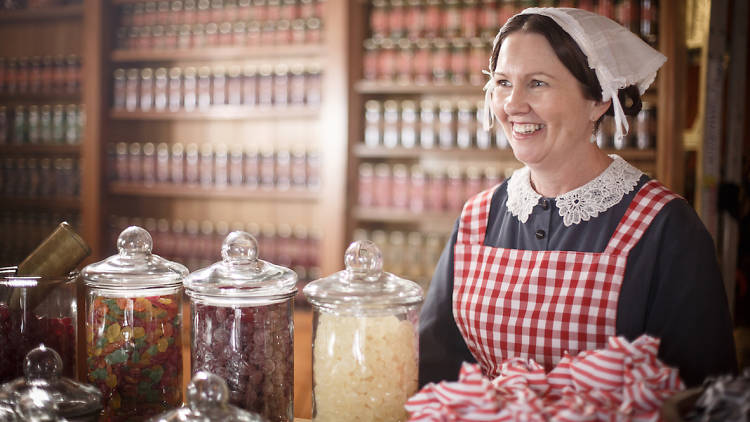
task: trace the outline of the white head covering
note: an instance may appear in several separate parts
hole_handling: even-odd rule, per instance
[[[619,89],[632,85],[638,85],[641,96],[654,81],[657,71],[666,61],[666,57],[651,47],[632,32],[609,18],[585,10],[570,8],[527,8],[518,14],[538,14],[552,18],[560,27],[572,37],[587,58],[589,67],[594,70],[602,89],[602,100],[607,101],[611,99],[613,104],[615,121],[615,139],[620,140],[628,131],[628,124],[617,94]],[[490,80],[485,86],[485,129],[489,129],[494,118],[490,108],[491,100],[491,92],[494,86],[494,80],[490,73]],[[504,25],[494,40],[493,51],[499,40],[500,35],[505,27]]]

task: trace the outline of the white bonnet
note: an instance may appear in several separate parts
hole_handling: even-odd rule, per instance
[[[602,89],[602,101],[612,100],[615,119],[615,136],[619,141],[628,131],[628,124],[617,94],[619,89],[632,85],[637,85],[641,96],[654,81],[657,71],[666,60],[665,56],[650,46],[629,30],[609,18],[584,10],[572,8],[527,8],[519,14],[538,14],[552,18],[560,27],[572,37],[587,58],[589,67],[594,70]],[[485,88],[485,109],[485,128],[489,128],[494,117],[489,109],[493,84],[492,74]],[[502,27],[493,46],[493,50],[499,39]]]

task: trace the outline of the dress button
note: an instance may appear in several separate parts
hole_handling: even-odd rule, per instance
[[[535,234],[537,239],[542,239],[544,238],[546,234],[544,230],[538,229]]]
[[[549,209],[549,201],[546,199],[542,199],[541,201],[541,205],[544,211]]]

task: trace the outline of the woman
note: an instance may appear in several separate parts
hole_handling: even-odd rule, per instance
[[[495,377],[502,360],[514,357],[532,358],[551,370],[566,351],[575,356],[580,351],[604,347],[609,336],[622,335],[632,340],[644,333],[661,338],[659,356],[665,363],[678,367],[685,384],[696,385],[706,377],[737,370],[730,316],[711,238],[689,204],[617,156],[608,156],[591,141],[604,113],[615,114],[615,136],[620,137],[628,130],[625,115],[639,112],[640,99],[666,58],[610,19],[577,9],[534,8],[515,16],[499,31],[492,53],[486,103],[506,134],[516,158],[526,165],[506,182],[467,201],[438,264],[420,319],[420,384],[457,377],[461,361],[478,362],[486,376]]]

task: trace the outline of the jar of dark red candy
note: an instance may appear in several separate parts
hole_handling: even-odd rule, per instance
[[[30,351],[22,361],[23,367],[23,376],[0,386],[0,421],[50,421],[97,422],[101,408],[101,393],[96,387],[78,382],[63,376],[64,365],[60,355],[52,349],[42,344]]]
[[[186,397],[186,405],[177,409],[168,411],[149,420],[149,422],[193,422],[215,421],[230,422],[266,422],[266,420],[255,413],[249,412],[229,404],[229,391],[225,382],[220,376],[203,371],[198,371],[187,386]]]
[[[77,272],[61,277],[17,276],[15,267],[0,268],[0,384],[21,377],[24,356],[32,349],[42,343],[58,350],[62,358],[66,376],[74,377],[76,367],[76,288]]]
[[[230,403],[259,414],[273,422],[293,421],[293,299],[296,292],[297,275],[289,269],[259,259],[258,243],[252,235],[242,231],[234,231],[227,236],[222,245],[222,260],[206,268],[191,273],[185,281],[186,294],[190,297],[192,326],[191,337],[191,366],[193,374],[201,370],[211,372],[226,380],[229,389]]]
[[[365,240],[352,243],[344,254],[346,269],[308,284],[302,291],[314,308],[313,349],[313,421],[405,421],[409,418],[403,404],[417,391],[418,377],[418,317],[423,295],[421,287],[415,283],[384,271],[381,251],[373,242]]]
[[[182,282],[188,271],[184,266],[152,254],[152,239],[150,234],[141,227],[131,226],[122,231],[117,240],[118,254],[83,268],[82,275],[86,289],[86,307],[87,381],[97,386],[103,395],[102,421],[140,421],[179,405],[182,401],[182,358],[181,354]]]

